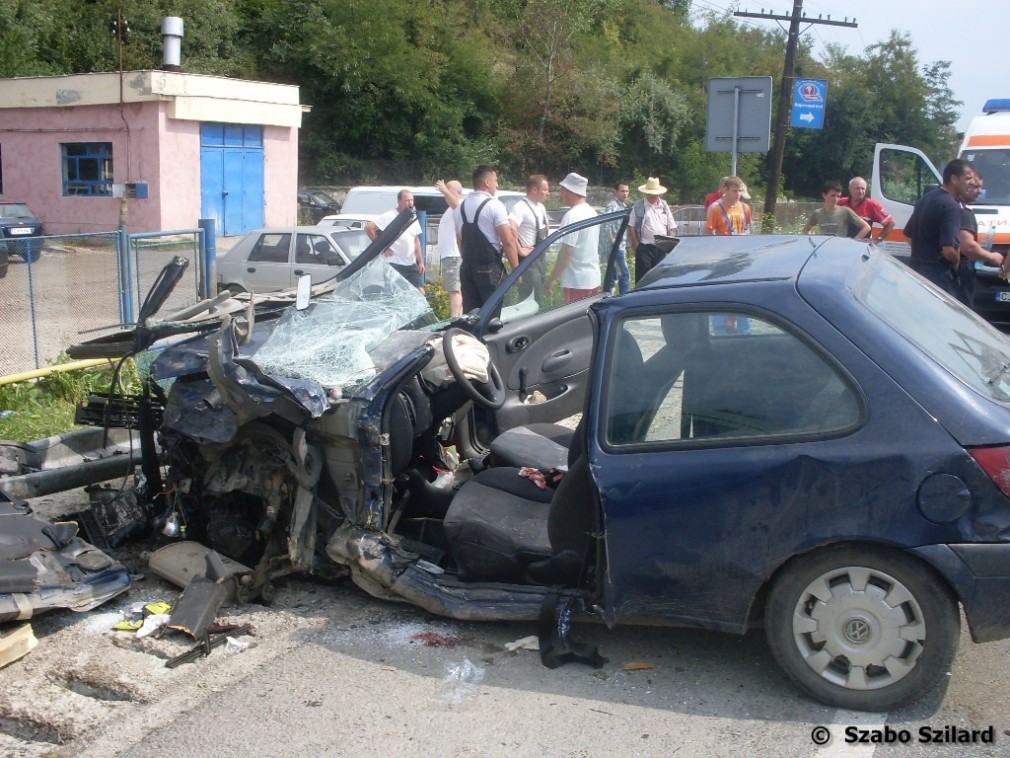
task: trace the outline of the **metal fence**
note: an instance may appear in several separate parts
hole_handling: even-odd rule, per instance
[[[0,376],[46,367],[57,361],[70,345],[113,332],[135,321],[144,297],[164,265],[176,254],[191,259],[186,275],[164,308],[165,313],[198,302],[205,283],[202,229],[127,236],[117,231],[41,237],[42,248],[39,256],[11,254],[7,276],[0,280],[0,321],[5,327],[0,354]]]

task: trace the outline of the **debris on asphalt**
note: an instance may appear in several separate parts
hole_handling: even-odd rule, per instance
[[[29,619],[41,613],[59,608],[66,608],[80,612],[91,610],[128,589],[131,582],[128,572],[123,565],[78,536],[78,524],[71,521],[50,522],[35,515],[26,501],[14,498],[0,489],[0,534],[4,535],[0,549],[0,622]]]
[[[465,657],[462,661],[452,662],[446,665],[446,673],[435,694],[434,699],[438,702],[449,705],[469,703],[476,700],[479,694],[480,686],[485,674],[484,668],[476,665]]]
[[[168,668],[175,668],[184,663],[191,662],[210,654],[211,650],[227,643],[230,636],[235,637],[253,634],[251,624],[245,624],[237,627],[229,626],[228,630],[216,633],[209,632],[203,640],[188,651],[168,660],[165,665]]]
[[[38,643],[30,624],[24,624],[7,634],[0,634],[0,669],[5,666],[23,657],[36,647]]]
[[[642,661],[632,661],[625,664],[621,669],[625,671],[650,670],[655,668],[655,664]]]
[[[504,644],[505,649],[510,652],[514,652],[520,650],[525,650],[539,652],[539,643],[537,635],[530,635]]]

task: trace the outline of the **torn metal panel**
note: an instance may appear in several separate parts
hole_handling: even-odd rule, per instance
[[[77,526],[74,522],[52,523],[35,516],[26,502],[14,500],[0,490],[0,623],[11,620],[25,620],[49,610],[60,608],[82,611],[90,610],[128,589],[130,581],[126,568],[100,550],[77,536]]]
[[[227,589],[221,584],[204,576],[195,576],[186,587],[173,608],[167,626],[187,634],[199,641],[206,639],[207,631],[227,597]]]
[[[181,588],[186,588],[194,577],[204,575],[207,569],[207,557],[211,549],[194,541],[183,541],[164,546],[153,553],[149,561],[149,566],[152,572]],[[220,569],[216,569],[218,579],[227,592],[225,604],[233,605],[241,601],[243,594],[241,590],[246,580],[252,573],[252,569],[227,557],[217,554],[224,568],[223,575]]]

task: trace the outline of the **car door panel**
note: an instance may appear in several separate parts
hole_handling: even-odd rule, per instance
[[[572,224],[556,232],[540,243],[519,270],[508,277],[481,310],[476,331],[488,348],[508,391],[506,403],[494,414],[498,430],[535,422],[556,422],[582,411],[584,403],[586,382],[593,347],[592,330],[588,314],[589,306],[602,296],[598,294],[570,303],[564,303],[560,285],[529,313],[518,311],[510,315],[500,304],[533,302],[518,294],[522,273],[547,258],[546,271],[552,271],[564,241],[582,240],[580,232],[586,229],[596,229],[609,221],[621,222],[629,215],[626,211],[596,217]],[[607,268],[604,261],[600,266],[601,282]],[[598,261],[598,248],[594,247],[591,254]]]
[[[894,392],[892,379],[833,329],[805,333],[794,324],[821,322],[810,314],[792,324],[748,314],[750,332],[724,336],[707,327],[704,339],[681,350],[668,382],[655,381],[664,365],[650,366],[650,357],[621,377],[618,322],[601,326],[613,344],[603,344],[597,354],[603,365],[594,373],[602,388],[593,392],[588,453],[603,507],[608,560],[603,583],[609,624],[628,618],[665,619],[743,633],[753,599],[774,571],[789,558],[815,546],[870,532],[870,524],[879,524],[881,541],[943,542],[943,528],[920,518],[907,484],[929,476],[920,453],[928,448],[938,461],[959,451],[941,427],[903,392]],[[613,435],[617,406],[640,394],[648,430],[632,424],[636,436],[617,440]],[[908,439],[916,439],[917,453],[908,454]],[[713,325],[727,313],[713,308]],[[658,426],[663,433],[655,438],[648,433]]]
[[[544,318],[503,327],[501,331],[484,339],[508,391],[506,403],[495,415],[499,430],[533,422],[558,421],[582,410],[592,347],[592,332],[586,309],[598,297],[565,306],[545,314]],[[533,401],[534,393],[540,393]]]

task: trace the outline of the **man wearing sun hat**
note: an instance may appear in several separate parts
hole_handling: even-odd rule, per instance
[[[657,236],[675,236],[677,225],[669,205],[661,196],[667,192],[667,188],[661,185],[657,177],[649,177],[646,183],[638,188],[645,196],[634,204],[629,220],[628,233],[635,250],[635,284],[665,256],[666,252],[655,244]]]
[[[596,225],[569,234],[561,238],[561,248],[554,267],[545,282],[545,290],[550,295],[559,279],[563,287],[566,304],[601,293],[601,276],[598,251],[600,227]],[[561,228],[596,216],[596,210],[586,201],[588,180],[577,173],[569,173],[559,184],[562,202],[570,207],[561,220]]]

